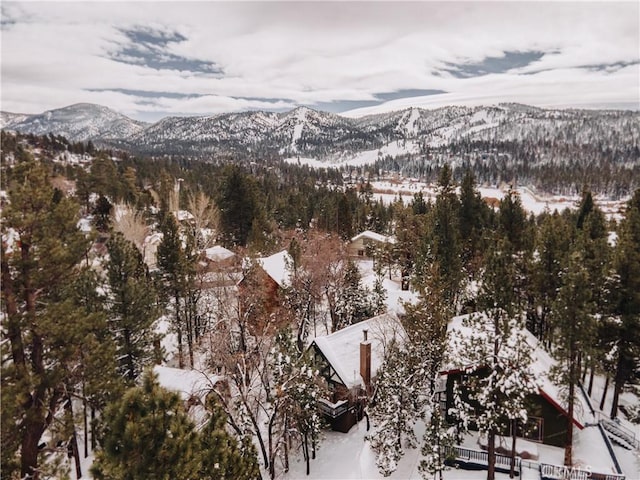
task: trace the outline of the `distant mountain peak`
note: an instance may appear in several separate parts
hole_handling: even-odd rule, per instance
[[[576,143],[593,141],[593,135],[601,135],[606,142],[610,137],[638,143],[640,134],[637,130],[638,112],[578,110],[549,110],[513,103],[485,106],[453,106],[430,109],[413,106],[396,111],[379,113],[353,118],[300,106],[287,112],[251,111],[224,113],[206,116],[180,116],[166,117],[152,125],[138,122],[104,106],[87,103],[78,103],[64,108],[50,110],[42,114],[23,116],[2,112],[2,127],[26,133],[63,135],[72,141],[93,141],[142,153],[157,154],[183,154],[191,156],[208,156],[215,154],[242,156],[257,154],[282,157],[301,156],[326,161],[338,161],[359,156],[376,159],[380,156],[420,155],[425,146],[438,147],[466,141],[488,140],[529,141],[549,140],[564,141],[569,138]],[[584,129],[585,121],[591,125],[590,129]]]

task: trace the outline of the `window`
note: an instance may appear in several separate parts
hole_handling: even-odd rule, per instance
[[[527,423],[523,426],[521,422],[518,422],[516,429],[516,436],[518,437],[537,442],[542,442],[544,437],[544,419],[541,417],[529,417]],[[509,428],[509,435],[511,435],[511,428]]]

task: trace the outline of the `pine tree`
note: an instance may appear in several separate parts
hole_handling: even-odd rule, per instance
[[[141,374],[144,367],[154,359],[153,345],[154,339],[153,325],[158,313],[156,290],[140,253],[134,245],[117,232],[112,235],[108,243],[109,259],[106,267],[108,284],[108,314],[117,347],[118,357],[120,359],[119,372],[131,383]]]
[[[3,330],[2,355],[2,464],[3,477],[19,470],[21,478],[38,478],[42,453],[37,448],[45,431],[50,428],[57,408],[66,400],[65,389],[73,386],[75,378],[70,375],[69,366],[75,366],[78,332],[90,327],[88,318],[81,312],[75,310],[73,304],[63,293],[78,274],[77,266],[88,250],[89,242],[77,228],[79,206],[72,200],[64,197],[54,202],[54,192],[46,169],[42,164],[30,161],[17,163],[12,169],[8,185],[8,201],[2,210],[3,235],[1,249]],[[74,332],[74,337],[66,338],[70,332]]]
[[[259,197],[258,187],[255,181],[236,166],[228,166],[224,172],[224,177],[219,192],[217,201],[220,211],[220,225],[225,243],[229,246],[237,245],[242,246],[246,245],[255,220],[260,218],[263,213],[261,205],[263,204]]]
[[[536,243],[537,254],[532,267],[532,283],[533,307],[528,309],[529,321],[528,327],[540,340],[548,344],[550,340],[549,335],[551,327],[549,321],[549,316],[561,285],[562,280],[561,273],[566,265],[571,242],[571,231],[564,217],[560,216],[557,211],[544,217],[537,232]]]
[[[437,263],[440,276],[445,287],[443,293],[448,301],[456,305],[463,275],[461,257],[462,248],[460,238],[459,215],[460,203],[456,193],[450,168],[446,165],[441,169],[438,185],[439,189],[434,208],[431,214],[430,227],[428,234],[429,242],[427,246],[427,250],[423,255],[428,259],[428,263]]]
[[[620,226],[619,237],[616,247],[614,262],[615,276],[612,294],[613,313],[616,321],[612,323],[612,332],[615,339],[615,347],[616,357],[614,394],[610,416],[614,419],[618,413],[618,400],[626,383],[630,381],[635,372],[640,371],[640,234],[640,190],[636,190],[632,198],[628,203],[625,217]]]
[[[261,478],[255,446],[249,441],[239,441],[227,431],[227,415],[212,394],[207,399],[207,410],[210,416],[208,422],[199,434],[202,462],[201,468],[198,478],[205,480],[253,480]]]
[[[310,470],[309,462],[312,455],[315,459],[315,451],[319,443],[322,423],[317,411],[317,401],[324,393],[318,377],[319,371],[313,366],[309,352],[301,355],[297,350],[294,339],[288,332],[277,334],[276,343],[270,355],[270,370],[273,376],[270,395],[271,399],[268,415],[269,472],[272,479],[276,476],[275,460],[278,455],[284,456],[285,470],[288,470],[288,446],[299,434],[300,444],[307,466],[307,475]],[[308,450],[311,441],[312,453]]]
[[[375,308],[368,288],[361,285],[361,277],[357,266],[353,261],[349,260],[345,269],[343,284],[336,303],[336,311],[338,318],[338,324],[334,326],[334,331],[370,318],[374,315]]]
[[[595,326],[588,275],[581,252],[577,251],[571,254],[568,266],[563,275],[563,284],[554,303],[552,312],[554,345],[553,355],[559,360],[559,365],[552,373],[568,390],[566,397],[568,420],[564,464],[572,467],[573,430],[574,405],[576,396],[576,388],[581,379],[579,358],[580,354],[587,355],[591,352],[594,341]]]
[[[371,419],[376,432],[369,436],[371,447],[376,454],[376,464],[381,475],[388,476],[397,469],[398,462],[404,454],[404,448],[415,448],[419,445],[414,430],[415,423],[423,414],[423,391],[424,385],[419,378],[413,378],[421,372],[412,369],[407,351],[394,342],[387,349],[385,359],[377,375],[377,392],[374,406],[370,410]]]
[[[475,368],[479,365],[485,366],[473,374],[470,379],[463,387],[468,394],[468,400],[459,395],[456,399],[456,414],[465,426],[471,421],[475,423],[479,430],[487,435],[488,449],[488,480],[495,479],[495,436],[511,425],[513,436],[512,457],[515,456],[515,427],[517,422],[527,423],[527,414],[525,403],[528,396],[538,391],[532,364],[533,347],[527,342],[522,315],[522,302],[513,288],[518,279],[517,268],[513,265],[510,241],[502,240],[490,254],[484,274],[479,302],[487,314],[471,315],[463,323],[472,330],[468,336],[458,336],[455,349],[460,359],[462,369]],[[515,463],[512,458],[512,470]]]
[[[442,295],[444,289],[434,267],[425,284],[421,285],[421,300],[415,305],[405,305],[407,312],[403,320],[406,336],[393,342],[387,347],[383,364],[377,375],[375,401],[371,409],[371,416],[376,432],[370,436],[371,445],[377,456],[376,464],[383,475],[388,476],[395,470],[405,448],[416,448],[419,444],[414,431],[416,421],[425,420],[429,434],[422,438],[422,449],[429,458],[423,467],[428,470],[444,468],[444,455],[449,433],[439,412],[439,398],[435,388],[445,353],[447,325],[452,310]],[[443,447],[436,452],[429,450],[432,445]]]
[[[485,204],[476,188],[474,173],[469,169],[467,169],[460,186],[460,206],[459,217],[460,236],[462,244],[463,262],[470,272],[476,271],[479,267],[479,259],[482,255],[483,239],[483,231],[488,220],[489,212],[488,206]]]
[[[179,227],[174,215],[165,211],[160,214],[159,229],[163,236],[157,250],[157,263],[163,292],[173,311],[173,327],[177,335],[179,368],[183,368],[185,363],[183,349],[184,339],[186,335],[190,364],[193,368],[193,346],[196,335],[195,326],[195,319],[197,315],[199,295],[195,283],[196,270],[195,265],[197,258],[193,250],[193,237],[181,234]]]
[[[161,388],[152,372],[144,374],[141,386],[133,387],[126,392],[123,397],[109,406],[104,413],[104,429],[101,440],[102,449],[96,456],[91,472],[96,479],[116,479],[120,480],[198,478],[202,468],[202,461],[199,438],[194,426],[186,414],[179,395]]]

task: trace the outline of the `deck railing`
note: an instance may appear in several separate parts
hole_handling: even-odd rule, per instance
[[[480,465],[488,465],[488,452],[479,450],[470,449],[458,446],[452,446],[447,455],[465,462]],[[495,466],[502,469],[510,469],[511,463],[511,457],[509,456],[496,453],[495,458]],[[515,468],[518,473],[521,469],[521,459],[517,457],[515,459]]]
[[[349,409],[349,402],[346,400],[342,400],[335,403],[332,403],[325,399],[321,399],[318,401],[318,405],[320,412],[332,418],[336,418],[347,412]]]

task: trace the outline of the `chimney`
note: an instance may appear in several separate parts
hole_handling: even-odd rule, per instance
[[[364,336],[363,340],[360,344],[360,374],[365,384],[365,388],[367,395],[370,393],[371,381],[371,343],[368,339],[368,332],[365,328],[363,331]]]

